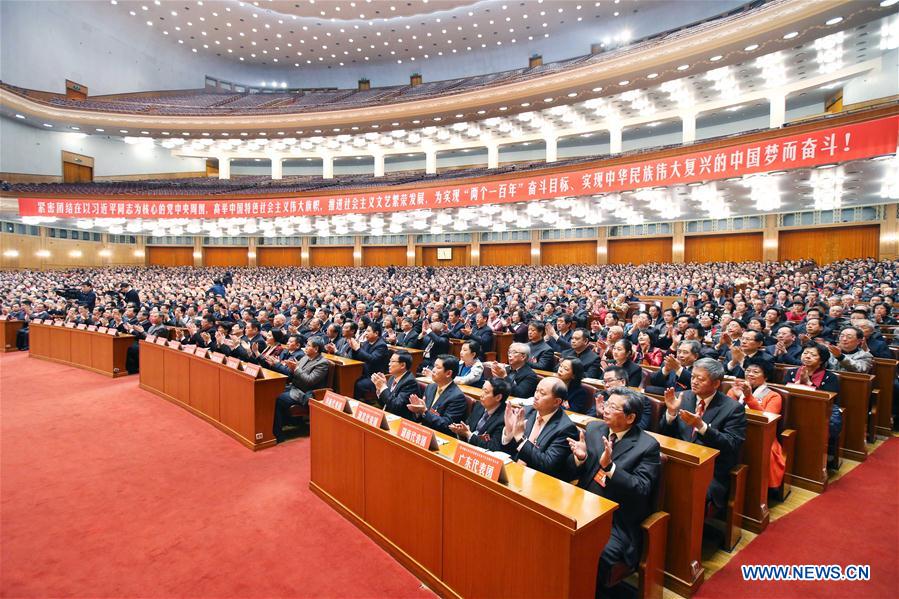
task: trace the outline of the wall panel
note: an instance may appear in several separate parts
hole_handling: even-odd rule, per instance
[[[542,242],[541,246],[541,265],[588,264],[593,265],[597,263],[597,241],[587,241]]]
[[[728,261],[737,262],[762,260],[762,251],[763,233],[730,233],[728,234],[692,236],[685,237],[685,262],[711,262]]]
[[[442,247],[452,247],[452,259],[448,260],[437,260],[437,246],[429,247],[421,246],[416,249],[417,259],[417,264],[424,266],[466,266],[470,265],[470,245],[463,245],[449,246],[441,246]]]
[[[235,267],[248,266],[248,247],[206,247],[204,250],[204,265],[209,266],[226,267],[233,266]]]
[[[620,239],[608,241],[608,264],[623,264],[627,263],[640,264],[655,262],[672,262],[672,238],[649,238],[645,239]]]
[[[333,266],[352,267],[354,263],[352,247],[310,247],[310,266],[315,267],[326,267]]]
[[[362,262],[363,266],[387,267],[388,266],[407,266],[406,255],[407,250],[406,246],[369,246],[362,249]]]
[[[483,266],[492,266],[527,265],[531,264],[530,243],[503,243],[501,244],[482,244],[480,247],[480,264]]]
[[[852,258],[879,257],[879,247],[880,225],[865,225],[861,226],[819,228],[811,230],[798,230],[780,231],[778,239],[778,260],[792,260],[804,258],[813,259],[820,265],[835,261]]]
[[[173,267],[178,266],[194,266],[193,247],[157,247],[149,246],[146,249],[148,265]]]
[[[276,267],[301,266],[301,249],[298,247],[259,247],[256,249],[257,259],[257,265],[261,267]]]

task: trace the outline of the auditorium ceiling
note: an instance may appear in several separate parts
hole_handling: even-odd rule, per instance
[[[148,220],[130,219],[80,220],[34,219],[18,217],[15,199],[2,199],[0,215],[5,220],[35,224],[51,222],[61,226],[116,233],[142,233],[156,236],[193,234],[239,236],[435,234],[487,231],[501,232],[519,230],[644,224],[742,217],[770,213],[792,213],[815,210],[825,211],[834,222],[853,222],[849,209],[896,202],[899,197],[899,158],[885,157],[824,166],[813,169],[800,169],[701,184],[682,185],[620,193],[454,209],[405,211],[377,214],[324,217],[320,218],[296,217],[273,219],[182,219]]]

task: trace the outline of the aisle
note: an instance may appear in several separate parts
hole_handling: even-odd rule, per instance
[[[309,445],[307,437],[255,453],[177,406],[137,388],[137,376],[114,380],[74,368],[41,361],[20,353],[0,356],[0,474],[3,483],[0,492],[0,595],[10,597],[429,597],[417,579],[309,491]]]
[[[770,524],[766,531],[738,553],[719,571],[706,581],[695,598],[713,598],[725,596],[744,598],[847,598],[884,599],[896,597],[896,582],[899,578],[899,442],[896,437],[885,442],[861,464],[829,486],[826,492]],[[772,565],[776,564],[817,565],[870,565],[871,581],[759,582],[743,581],[741,565]]]

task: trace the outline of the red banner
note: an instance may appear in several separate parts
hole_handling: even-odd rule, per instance
[[[19,198],[20,216],[72,218],[232,218],[309,216],[389,212],[405,210],[450,208],[588,195],[723,179],[759,173],[837,163],[895,153],[899,136],[899,115],[886,118],[698,152],[661,159],[534,176],[515,177],[475,183],[460,181],[446,185],[406,190],[386,188],[370,193],[250,200],[210,200],[196,199],[172,200]]]

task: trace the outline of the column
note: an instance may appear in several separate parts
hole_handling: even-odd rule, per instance
[[[682,127],[682,143],[687,144],[692,143],[696,141],[696,112],[685,111],[681,113]]]
[[[271,178],[274,180],[278,180],[283,179],[283,159],[275,156],[271,156]]]
[[[138,259],[134,262],[144,264],[145,266],[149,264],[149,258],[146,249],[146,237],[143,235],[135,235],[136,245],[135,243],[134,256]]]
[[[472,239],[470,249],[470,266],[480,266],[480,232],[472,232]]]
[[[545,161],[549,163],[557,161],[557,143],[558,141],[556,137],[545,137],[546,156]]]
[[[776,261],[778,258],[778,245],[779,241],[777,225],[777,214],[769,214],[764,216],[762,259],[764,261]]]
[[[202,247],[203,238],[202,233],[193,237],[193,263],[194,267],[203,267],[203,245]]]
[[[437,154],[436,150],[425,150],[426,170],[426,174],[437,174]]]
[[[540,230],[531,230],[531,243],[530,241],[531,249],[531,266],[540,266],[541,262],[540,247],[541,249],[540,234]]]
[[[39,248],[37,252],[39,260],[39,270],[43,271],[47,269],[47,260],[50,256],[48,246],[48,228],[44,226],[39,229],[40,233],[39,240]]]
[[[599,226],[598,230],[596,252],[597,252],[596,259],[597,257],[596,263],[600,265],[608,264],[608,226]]]
[[[374,161],[374,177],[383,177],[385,174],[385,155],[382,153],[377,153],[373,155]]]
[[[303,236],[301,239],[301,266],[309,268],[310,264],[310,238],[307,236]]]
[[[896,259],[899,254],[899,219],[897,219],[897,210],[899,210],[899,204],[893,203],[883,206],[884,213],[884,219],[881,223],[880,242],[879,247],[880,259]]]
[[[623,140],[623,134],[621,126],[616,126],[609,129],[610,141],[610,154],[618,154],[622,152]]]
[[[407,237],[406,266],[416,266],[416,254],[415,239],[415,235],[408,235]]]
[[[354,236],[353,261],[354,267],[362,267],[362,236],[358,236]]]
[[[493,169],[498,167],[499,163],[499,148],[498,144],[487,144],[488,156],[488,168]]]
[[[258,266],[257,257],[257,236],[248,236],[248,267],[254,267]]]
[[[769,96],[770,115],[769,126],[771,128],[779,128],[783,126],[785,121],[786,101],[786,96],[784,92],[779,92]]]
[[[227,157],[218,157],[219,171],[218,178],[221,180],[226,180],[230,179],[230,166],[231,159]]]
[[[684,221],[673,222],[672,256],[672,263],[684,263],[685,249]]]
[[[324,179],[331,179],[334,177],[333,156],[329,154],[322,154],[323,171],[322,175]]]

